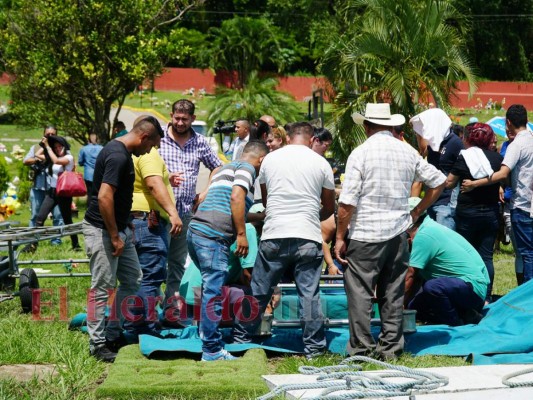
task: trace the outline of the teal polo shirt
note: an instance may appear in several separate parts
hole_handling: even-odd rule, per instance
[[[252,224],[246,223],[246,235],[249,246],[248,256],[242,258],[235,256],[236,242],[231,245],[228,263],[228,276],[225,285],[237,283],[243,269],[253,268],[258,251],[258,239],[256,230]],[[202,287],[202,279],[200,270],[191,260],[183,275],[179,290],[180,296],[184,298],[187,304],[194,305],[194,289]]]
[[[471,244],[462,236],[454,231],[439,224],[427,216],[419,228],[413,242],[409,265],[418,269],[423,279],[428,280],[443,277],[453,277],[471,283],[474,291],[480,298],[484,299],[490,279],[485,265],[479,254]]]

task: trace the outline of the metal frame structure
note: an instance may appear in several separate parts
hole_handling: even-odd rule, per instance
[[[88,263],[90,261],[86,258],[80,259],[36,260],[18,261],[20,249],[29,244],[75,234],[82,234],[81,230],[82,222],[73,224],[54,227],[12,227],[8,222],[3,224],[4,228],[0,232],[0,251],[7,252],[7,256],[0,260],[0,283],[3,283],[10,279],[13,280],[20,279],[19,292],[8,290],[2,294],[0,291],[0,303],[4,301],[13,299],[15,297],[20,296],[22,301],[22,291],[23,287],[22,276],[32,282],[31,285],[37,284],[38,288],[37,278],[80,277],[89,277],[91,273],[75,273],[74,272],[36,275],[32,268],[25,269],[21,272],[29,272],[23,275],[19,270],[19,266],[31,266],[47,264]],[[14,283],[12,289],[14,290],[15,286]],[[31,282],[23,282],[26,284]]]

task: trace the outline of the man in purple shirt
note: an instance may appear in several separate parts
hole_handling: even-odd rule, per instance
[[[211,171],[210,180],[212,175],[222,164],[217,155],[211,148],[206,139],[191,128],[195,118],[195,106],[191,101],[183,99],[175,102],[172,106],[171,121],[165,129],[165,136],[161,141],[159,151],[171,175],[171,182],[176,200],[176,207],[183,224],[182,231],[180,235],[171,238],[168,255],[167,277],[164,306],[164,317],[163,324],[167,326],[174,326],[179,323],[178,299],[180,283],[184,272],[184,268],[188,252],[187,247],[186,234],[192,214],[193,205],[196,194],[196,187],[201,162]],[[199,194],[198,203],[202,202],[208,190]]]

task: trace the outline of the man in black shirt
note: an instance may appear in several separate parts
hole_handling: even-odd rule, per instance
[[[456,161],[460,151],[464,149],[464,145],[459,137],[452,132],[452,121],[443,110],[436,108],[431,108],[411,118],[410,123],[417,135],[419,151],[422,156],[427,156],[428,163],[434,166],[438,169],[447,177]],[[443,190],[438,198],[426,212],[434,221],[449,228],[455,231],[455,222],[454,220],[458,191],[453,188]]]
[[[135,248],[132,242],[132,231],[129,227],[129,216],[131,209],[135,174],[131,154],[138,156],[148,153],[152,147],[159,145],[163,132],[159,123],[154,117],[146,117],[139,121],[129,133],[108,143],[100,153],[96,161],[93,182],[93,191],[83,224],[86,252],[90,259],[91,281],[91,289],[88,297],[87,324],[90,341],[90,352],[97,359],[107,362],[113,362],[119,347],[124,341],[121,331],[122,322],[128,315],[127,304],[122,302],[126,297],[136,293],[142,278],[141,270]],[[118,277],[119,285],[106,328],[104,312],[109,296],[115,288]]]

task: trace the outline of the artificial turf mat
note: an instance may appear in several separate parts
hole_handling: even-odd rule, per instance
[[[99,398],[124,399],[165,399],[252,399],[268,392],[268,388],[261,376],[268,374],[266,353],[261,349],[254,349],[247,351],[240,359],[229,361],[201,362],[197,359],[185,358],[162,360],[148,359],[141,354],[137,345],[130,345],[121,349],[115,363],[110,366],[108,375],[103,384],[98,387],[95,395]]]

